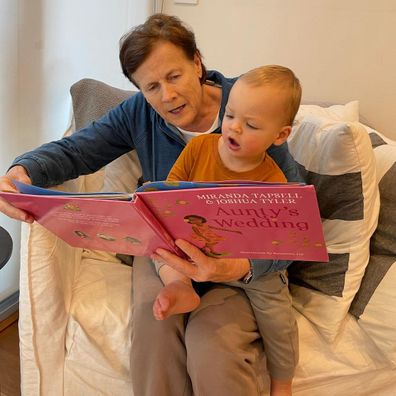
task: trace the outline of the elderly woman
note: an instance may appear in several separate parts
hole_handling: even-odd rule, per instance
[[[130,150],[136,149],[143,169],[143,181],[166,180],[167,174],[188,140],[201,133],[218,133],[229,93],[235,79],[226,78],[217,71],[206,71],[192,32],[175,17],[159,14],[152,16],[142,25],[136,27],[121,39],[120,59],[124,75],[139,88],[140,92],[113,109],[105,116],[69,137],[46,144],[17,158],[5,176],[0,179],[0,189],[15,191],[11,178],[42,186],[52,186],[81,175],[94,172]],[[131,364],[133,391],[136,396],[153,395],[256,395],[262,392],[263,348],[252,310],[243,290],[215,283],[240,280],[247,282],[270,269],[273,264],[270,260],[216,259],[207,257],[193,246],[184,241],[178,241],[178,246],[192,258],[190,262],[169,254],[164,257],[169,264],[194,280],[201,295],[201,305],[189,315],[177,315],[162,321],[156,321],[152,314],[152,305],[161,285],[149,258],[135,258],[133,274],[133,296],[134,304]],[[270,154],[290,180],[299,180],[298,172],[285,144],[271,149]],[[28,214],[0,201],[0,211],[11,217],[28,222],[33,221]]]

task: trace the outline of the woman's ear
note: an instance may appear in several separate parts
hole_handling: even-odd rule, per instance
[[[197,52],[194,56],[194,62],[198,77],[200,80],[202,77],[202,64],[200,55]]]
[[[292,128],[291,126],[286,126],[282,128],[277,137],[273,143],[275,145],[280,145],[284,143],[288,138],[291,132]]]

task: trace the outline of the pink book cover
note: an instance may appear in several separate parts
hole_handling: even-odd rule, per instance
[[[321,219],[314,187],[310,185],[286,184],[269,184],[264,186],[241,186],[191,189],[164,191],[149,191],[137,193],[156,216],[174,239],[185,239],[196,245],[206,254],[213,257],[235,257],[262,258],[286,260],[319,261],[328,262],[328,256],[323,233]]]
[[[19,208],[31,213],[36,221],[60,238],[72,246],[134,255],[138,256],[149,255],[157,248],[161,247],[177,253],[174,243],[165,230],[161,230],[161,226],[147,209],[138,197],[135,202],[97,199],[93,198],[71,197],[60,195],[39,195],[0,193],[0,196]]]
[[[328,261],[327,253],[314,186],[289,183],[281,184],[261,183],[257,185],[248,184],[227,186],[222,184],[209,187],[188,188],[176,183],[156,182],[135,193],[132,200],[117,200],[117,194],[66,195],[61,193],[30,186],[25,186],[29,194],[0,193],[2,197],[14,205],[32,214],[36,221],[72,246],[135,255],[149,255],[159,247],[167,249],[181,255],[174,243],[175,238],[185,239],[197,246],[208,256],[220,258],[233,257],[261,258],[285,260],[318,261]],[[173,189],[157,191],[158,183],[163,187]],[[46,193],[55,195],[37,195]]]

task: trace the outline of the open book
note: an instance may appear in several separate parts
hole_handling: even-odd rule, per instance
[[[0,196],[15,206],[29,212],[39,223],[72,246],[127,254],[148,256],[158,248],[162,247],[182,256],[175,244],[175,239],[185,239],[200,248],[206,255],[219,258],[234,257],[318,261],[328,261],[327,253],[314,186],[295,183],[272,183],[236,181],[215,183],[175,182],[155,182],[146,184],[132,194],[120,193],[72,194],[35,187],[15,182],[21,194],[1,192]]]

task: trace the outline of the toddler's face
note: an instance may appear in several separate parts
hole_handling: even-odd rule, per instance
[[[241,158],[249,158],[260,163],[264,157],[267,149],[274,143],[282,143],[278,139],[281,133],[284,128],[290,128],[286,125],[285,92],[274,85],[254,86],[243,81],[238,80],[232,88],[226,108],[225,114],[222,125],[223,149],[227,155]]]

